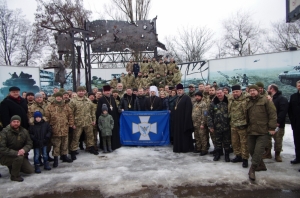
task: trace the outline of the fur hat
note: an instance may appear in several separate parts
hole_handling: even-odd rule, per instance
[[[232,87],[232,91],[239,90],[241,90],[241,86],[237,84],[238,85],[233,85]]]
[[[264,84],[261,82],[256,82],[255,86],[256,85],[259,87],[264,88]]]
[[[203,97],[203,96],[202,92],[199,91],[195,93],[195,96],[198,96],[196,95]]]
[[[42,118],[42,113],[40,111],[36,111],[35,113],[34,111],[34,119],[38,117]]]
[[[106,104],[102,104],[102,113],[104,111],[108,111],[108,108]]]
[[[259,87],[256,85],[251,85],[248,87],[250,91],[250,89],[257,89],[255,90],[259,91]]]
[[[103,91],[110,91],[111,89],[110,85],[104,85],[103,87]]]
[[[21,122],[21,117],[18,115],[14,115],[13,117],[12,115],[10,122],[11,122],[15,120],[17,120]]]

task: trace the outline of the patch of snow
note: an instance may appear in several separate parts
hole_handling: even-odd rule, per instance
[[[256,173],[256,183],[250,182],[248,178],[248,168],[242,168],[241,163],[225,163],[223,155],[219,162],[214,162],[212,155],[201,156],[193,153],[173,153],[172,146],[160,147],[123,147],[109,154],[105,154],[101,153],[97,156],[81,151],[76,160],[72,163],[63,163],[59,159],[59,166],[49,171],[44,171],[41,166],[42,174],[23,175],[24,182],[10,182],[10,176],[6,167],[0,165],[0,172],[3,176],[0,179],[0,193],[1,197],[21,197],[50,192],[65,192],[80,188],[91,190],[99,190],[106,196],[114,196],[129,193],[143,189],[146,186],[157,186],[161,185],[165,188],[169,188],[178,186],[193,185],[211,186],[224,184],[234,186],[238,189],[271,188],[289,189],[299,188],[300,176],[298,169],[300,169],[300,165],[291,165],[290,162],[295,157],[292,131],[290,125],[286,125],[282,156],[283,162],[279,163],[274,160],[274,151],[272,151],[273,159],[264,160],[268,169],[269,170]],[[33,153],[31,150],[29,160],[33,165]],[[234,154],[230,154],[230,158],[234,158]]]

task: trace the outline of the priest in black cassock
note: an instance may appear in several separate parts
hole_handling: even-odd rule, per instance
[[[163,107],[161,99],[158,96],[158,91],[156,86],[151,86],[150,89],[150,97],[146,98],[145,105],[145,110],[148,111],[159,111],[163,110]]]
[[[102,112],[102,105],[105,104],[107,105],[108,109],[108,113],[113,117],[114,121],[114,127],[112,133],[111,142],[112,140],[112,148],[113,150],[117,149],[121,147],[119,129],[120,128],[119,121],[119,117],[118,108],[116,104],[115,100],[111,94],[111,88],[109,85],[105,85],[104,87],[103,85],[103,97],[102,97],[98,100],[98,104],[96,114],[97,122],[95,123],[98,123],[98,119]],[[103,148],[102,142],[100,139],[100,148]]]
[[[171,132],[173,135],[173,152],[180,153],[190,152],[194,150],[192,134],[193,132],[192,111],[192,103],[190,97],[184,94],[183,84],[179,84],[176,86],[178,98],[175,102],[175,104],[174,108],[171,112],[171,117],[172,121],[171,128]]]

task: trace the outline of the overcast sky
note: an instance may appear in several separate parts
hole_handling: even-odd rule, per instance
[[[253,19],[261,24],[263,27],[268,28],[271,22],[285,19],[285,0],[152,0],[151,9],[149,16],[149,18],[153,18],[157,15],[158,16],[157,23],[157,32],[159,36],[159,40],[163,42],[164,38],[169,35],[176,35],[177,29],[189,26],[206,26],[212,29],[215,33],[215,38],[220,38],[222,35],[222,29],[221,24],[222,20],[231,16],[231,14],[241,10],[249,11],[253,13]],[[28,20],[34,21],[34,13],[36,9],[36,4],[35,0],[7,0],[8,8],[13,9],[21,8],[23,12]],[[98,19],[101,12],[102,12],[104,3],[110,2],[107,0],[84,0],[85,7],[93,12],[93,20]]]

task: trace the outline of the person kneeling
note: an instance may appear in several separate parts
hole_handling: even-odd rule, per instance
[[[33,166],[29,162],[27,157],[29,152],[32,147],[32,141],[27,130],[20,126],[21,122],[20,116],[16,115],[11,117],[10,124],[0,132],[0,164],[7,166],[11,175],[11,180],[21,182],[24,180],[20,175],[20,171],[27,174],[33,174],[34,170]]]
[[[42,113],[38,111],[37,110],[34,114],[34,125],[30,126],[29,130],[30,136],[33,142],[34,153],[34,157],[35,173],[41,173],[40,166],[39,155],[40,157],[40,151],[42,152],[41,155],[42,154],[44,162],[44,170],[51,170],[48,159],[47,148],[48,142],[50,141],[52,130],[51,131],[51,127],[47,122],[46,123],[42,117]]]

